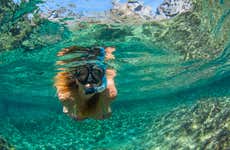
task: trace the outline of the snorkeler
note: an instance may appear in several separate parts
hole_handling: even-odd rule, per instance
[[[77,120],[82,120],[87,118],[102,119],[107,118],[111,116],[111,112],[110,103],[114,100],[117,95],[117,90],[115,86],[114,79],[116,75],[115,70],[106,68],[103,64],[89,62],[73,67],[69,67],[68,70],[61,68],[62,71],[56,75],[54,84],[57,89],[57,93],[59,98],[63,105],[63,112],[67,114],[71,117]],[[78,52],[83,52],[88,54],[87,57],[73,58],[68,60],[58,61],[57,64],[60,65],[64,65],[75,61],[79,61],[83,58],[86,60],[91,60],[97,58],[101,61],[115,59],[114,55],[112,54],[116,49],[112,47],[102,48],[88,48],[73,46],[71,47],[65,48],[58,52],[57,56],[63,56],[68,54],[72,54]]]

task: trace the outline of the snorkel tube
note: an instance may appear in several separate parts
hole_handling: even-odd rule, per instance
[[[105,73],[102,78],[102,84],[100,86],[90,87],[89,88],[85,88],[85,92],[86,96],[88,94],[100,93],[105,90],[107,86],[107,81]],[[100,48],[100,53],[98,57],[97,58],[99,61],[104,63],[105,55],[105,49],[101,47]],[[100,63],[95,64],[98,65],[98,66],[106,71],[106,66],[105,64],[101,65],[100,64]]]

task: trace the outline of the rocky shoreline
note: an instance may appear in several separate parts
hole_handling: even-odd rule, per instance
[[[112,23],[133,22],[133,23],[151,21],[158,21],[166,19],[169,19],[176,16],[176,15],[190,11],[192,11],[193,7],[192,0],[164,0],[162,4],[159,5],[156,11],[152,10],[151,6],[146,5],[142,2],[138,0],[128,0],[127,2],[123,3],[122,3],[118,0],[113,0],[112,3],[113,7],[109,10],[102,12],[95,12],[93,16],[92,15],[86,16],[88,15],[82,15],[75,13],[69,9],[68,9],[61,7],[59,9],[42,13],[42,17],[47,18],[52,21],[56,21],[64,19],[65,17],[69,17],[76,21],[81,22],[93,22],[104,23],[102,22]],[[67,21],[67,25],[68,23],[70,24],[74,22],[72,21]],[[62,14],[67,14],[66,16]]]

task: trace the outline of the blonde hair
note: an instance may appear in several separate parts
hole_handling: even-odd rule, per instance
[[[65,71],[57,73],[54,79],[55,81],[54,86],[56,87],[57,91],[57,93],[65,95],[68,95],[66,99],[60,99],[60,100],[63,104],[64,105],[69,105],[67,106],[69,110],[69,111],[77,113],[77,115],[84,116],[88,117],[89,116],[96,113],[98,110],[100,103],[100,98],[102,93],[98,93],[94,95],[89,99],[85,102],[84,100],[84,102],[79,98],[78,97],[78,86],[75,81],[71,73],[66,71]]]
[[[57,74],[54,79],[55,81],[54,85],[56,88],[58,93],[60,93],[64,95],[68,95],[71,97],[69,98],[74,98],[75,93],[77,89],[77,85],[76,85],[71,73],[67,72],[68,71],[65,71],[61,72],[57,73]],[[59,99],[62,101],[68,100],[66,99]]]

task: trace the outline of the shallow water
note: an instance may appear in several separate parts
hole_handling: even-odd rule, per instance
[[[228,101],[230,96],[230,38],[230,30],[227,28],[229,24],[229,2],[220,0],[220,4],[214,1],[215,5],[203,2],[201,12],[206,15],[198,27],[202,28],[197,32],[201,35],[208,34],[208,38],[221,45],[218,46],[210,44],[208,40],[193,38],[193,30],[188,39],[180,39],[182,43],[187,40],[189,44],[197,43],[195,49],[201,49],[201,55],[196,55],[196,51],[192,53],[196,56],[186,59],[185,58],[190,49],[178,50],[177,46],[174,47],[169,44],[176,45],[179,43],[169,43],[175,39],[178,40],[176,35],[165,35],[166,38],[162,41],[158,41],[151,31],[156,30],[162,31],[160,26],[155,25],[148,25],[145,27],[141,25],[120,25],[115,24],[110,26],[89,24],[81,29],[68,31],[64,28],[58,29],[57,32],[64,35],[59,42],[30,50],[21,48],[17,48],[9,51],[1,50],[0,57],[0,77],[1,81],[0,86],[0,108],[1,114],[0,127],[0,135],[4,137],[18,149],[156,149],[157,136],[153,139],[150,138],[159,131],[153,129],[154,123],[164,115],[181,106],[185,106],[192,107],[198,100],[203,99],[227,97]],[[68,46],[75,45],[90,46],[95,44],[102,46],[115,46],[116,50],[115,55],[116,59],[107,63],[114,68],[117,72],[115,80],[118,91],[118,96],[112,105],[113,114],[111,118],[102,121],[89,119],[82,122],[76,122],[62,113],[62,107],[57,98],[55,89],[53,86],[53,78],[57,72],[55,64],[57,58],[56,53],[61,49]],[[48,33],[53,35],[52,26],[58,26],[53,24],[38,33],[43,34]],[[147,27],[148,34],[140,31]],[[205,33],[208,31],[201,27],[209,28],[211,32]],[[206,53],[211,55],[208,57],[201,57]],[[181,19],[179,18],[172,20],[173,23]],[[168,32],[174,32],[172,27]],[[162,141],[162,148],[164,145],[164,141]]]

